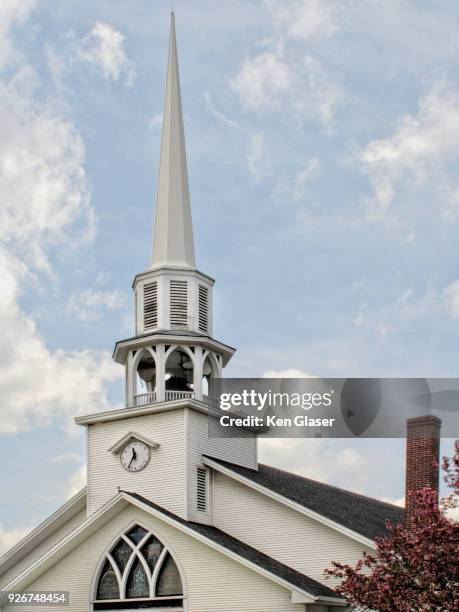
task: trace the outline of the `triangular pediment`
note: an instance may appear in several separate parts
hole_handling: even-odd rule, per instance
[[[160,445],[157,441],[152,440],[141,434],[131,431],[126,434],[121,438],[113,445],[107,450],[114,454],[119,454],[126,445],[133,441],[138,441],[142,442],[152,449],[157,449]]]

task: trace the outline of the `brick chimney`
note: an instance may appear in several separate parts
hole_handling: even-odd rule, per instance
[[[412,418],[407,420],[406,467],[405,510],[405,521],[408,525],[415,509],[415,504],[410,493],[426,487],[430,487],[438,492],[439,488],[439,464],[441,420],[433,415]]]

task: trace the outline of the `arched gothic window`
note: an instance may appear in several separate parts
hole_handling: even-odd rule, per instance
[[[177,566],[171,555],[161,541],[141,526],[136,525],[123,534],[107,554],[97,581],[96,598],[94,606],[95,610],[100,609],[96,602],[130,602],[129,609],[145,607],[145,602],[151,602],[153,608],[155,603],[164,605],[164,600],[176,600],[180,605],[183,595],[183,587]],[[138,600],[138,607],[134,600]]]

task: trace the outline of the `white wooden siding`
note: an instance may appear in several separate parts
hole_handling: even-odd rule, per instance
[[[136,508],[127,508],[121,512],[26,588],[33,591],[54,590],[69,590],[71,599],[70,607],[52,607],[57,612],[88,612],[91,585],[96,568],[108,545],[132,523],[137,522],[158,535],[176,556],[185,574],[187,593],[187,612],[304,612],[303,604],[290,604],[290,591],[262,576],[158,519]],[[2,612],[15,612],[16,608],[5,604]],[[26,606],[21,608],[21,612],[34,612],[37,608]]]
[[[185,516],[185,428],[184,409],[136,417],[122,420],[90,425],[88,439],[88,484],[89,514],[93,513],[116,494],[119,488],[136,492],[181,516]],[[136,473],[129,473],[121,466],[119,456],[111,453],[107,450],[129,431],[137,432],[159,443],[161,447],[151,450],[150,461],[146,468]]]
[[[52,533],[32,550],[29,554],[27,554],[8,570],[0,576],[0,590],[18,575],[21,573],[41,556],[55,545],[67,535],[86,520],[86,509],[81,510],[63,525]]]
[[[197,467],[202,464],[202,455],[204,454],[246,467],[253,468],[257,467],[257,439],[251,432],[245,432],[245,437],[241,439],[227,438],[208,438],[208,417],[201,413],[188,409],[186,418],[187,422],[186,428],[187,434],[187,499],[188,511],[187,516],[188,520],[194,520],[208,524],[212,524],[212,479],[210,479],[208,512],[204,513],[197,510]]]
[[[233,479],[215,471],[214,478],[213,520],[215,526],[289,566],[331,587],[336,581],[324,580],[323,571],[334,560],[354,564],[362,555],[365,546],[345,535],[304,515]]]

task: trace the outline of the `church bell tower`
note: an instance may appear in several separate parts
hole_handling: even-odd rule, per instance
[[[191,398],[209,404],[215,402],[212,397],[212,381],[221,377],[222,370],[235,351],[212,337],[212,295],[214,280],[196,269],[180,85],[174,17],[172,12],[165,101],[164,108],[152,254],[149,269],[135,277],[133,285],[135,297],[135,337],[116,343],[114,359],[126,367],[126,407],[136,407]]]
[[[209,434],[209,421],[220,416],[218,401],[219,389],[218,378],[236,350],[214,339],[212,325],[212,295],[214,280],[196,269],[174,20],[172,14],[166,87],[152,254],[149,268],[135,277],[133,285],[135,300],[135,335],[115,343],[114,360],[124,366],[126,391],[125,408],[78,417],[75,422],[87,428],[88,460],[88,516],[96,512],[121,490],[137,493],[187,520],[213,524],[213,493],[215,482],[213,469],[207,463],[210,457],[257,470],[257,440],[255,431],[241,428],[240,437],[219,437]]]

